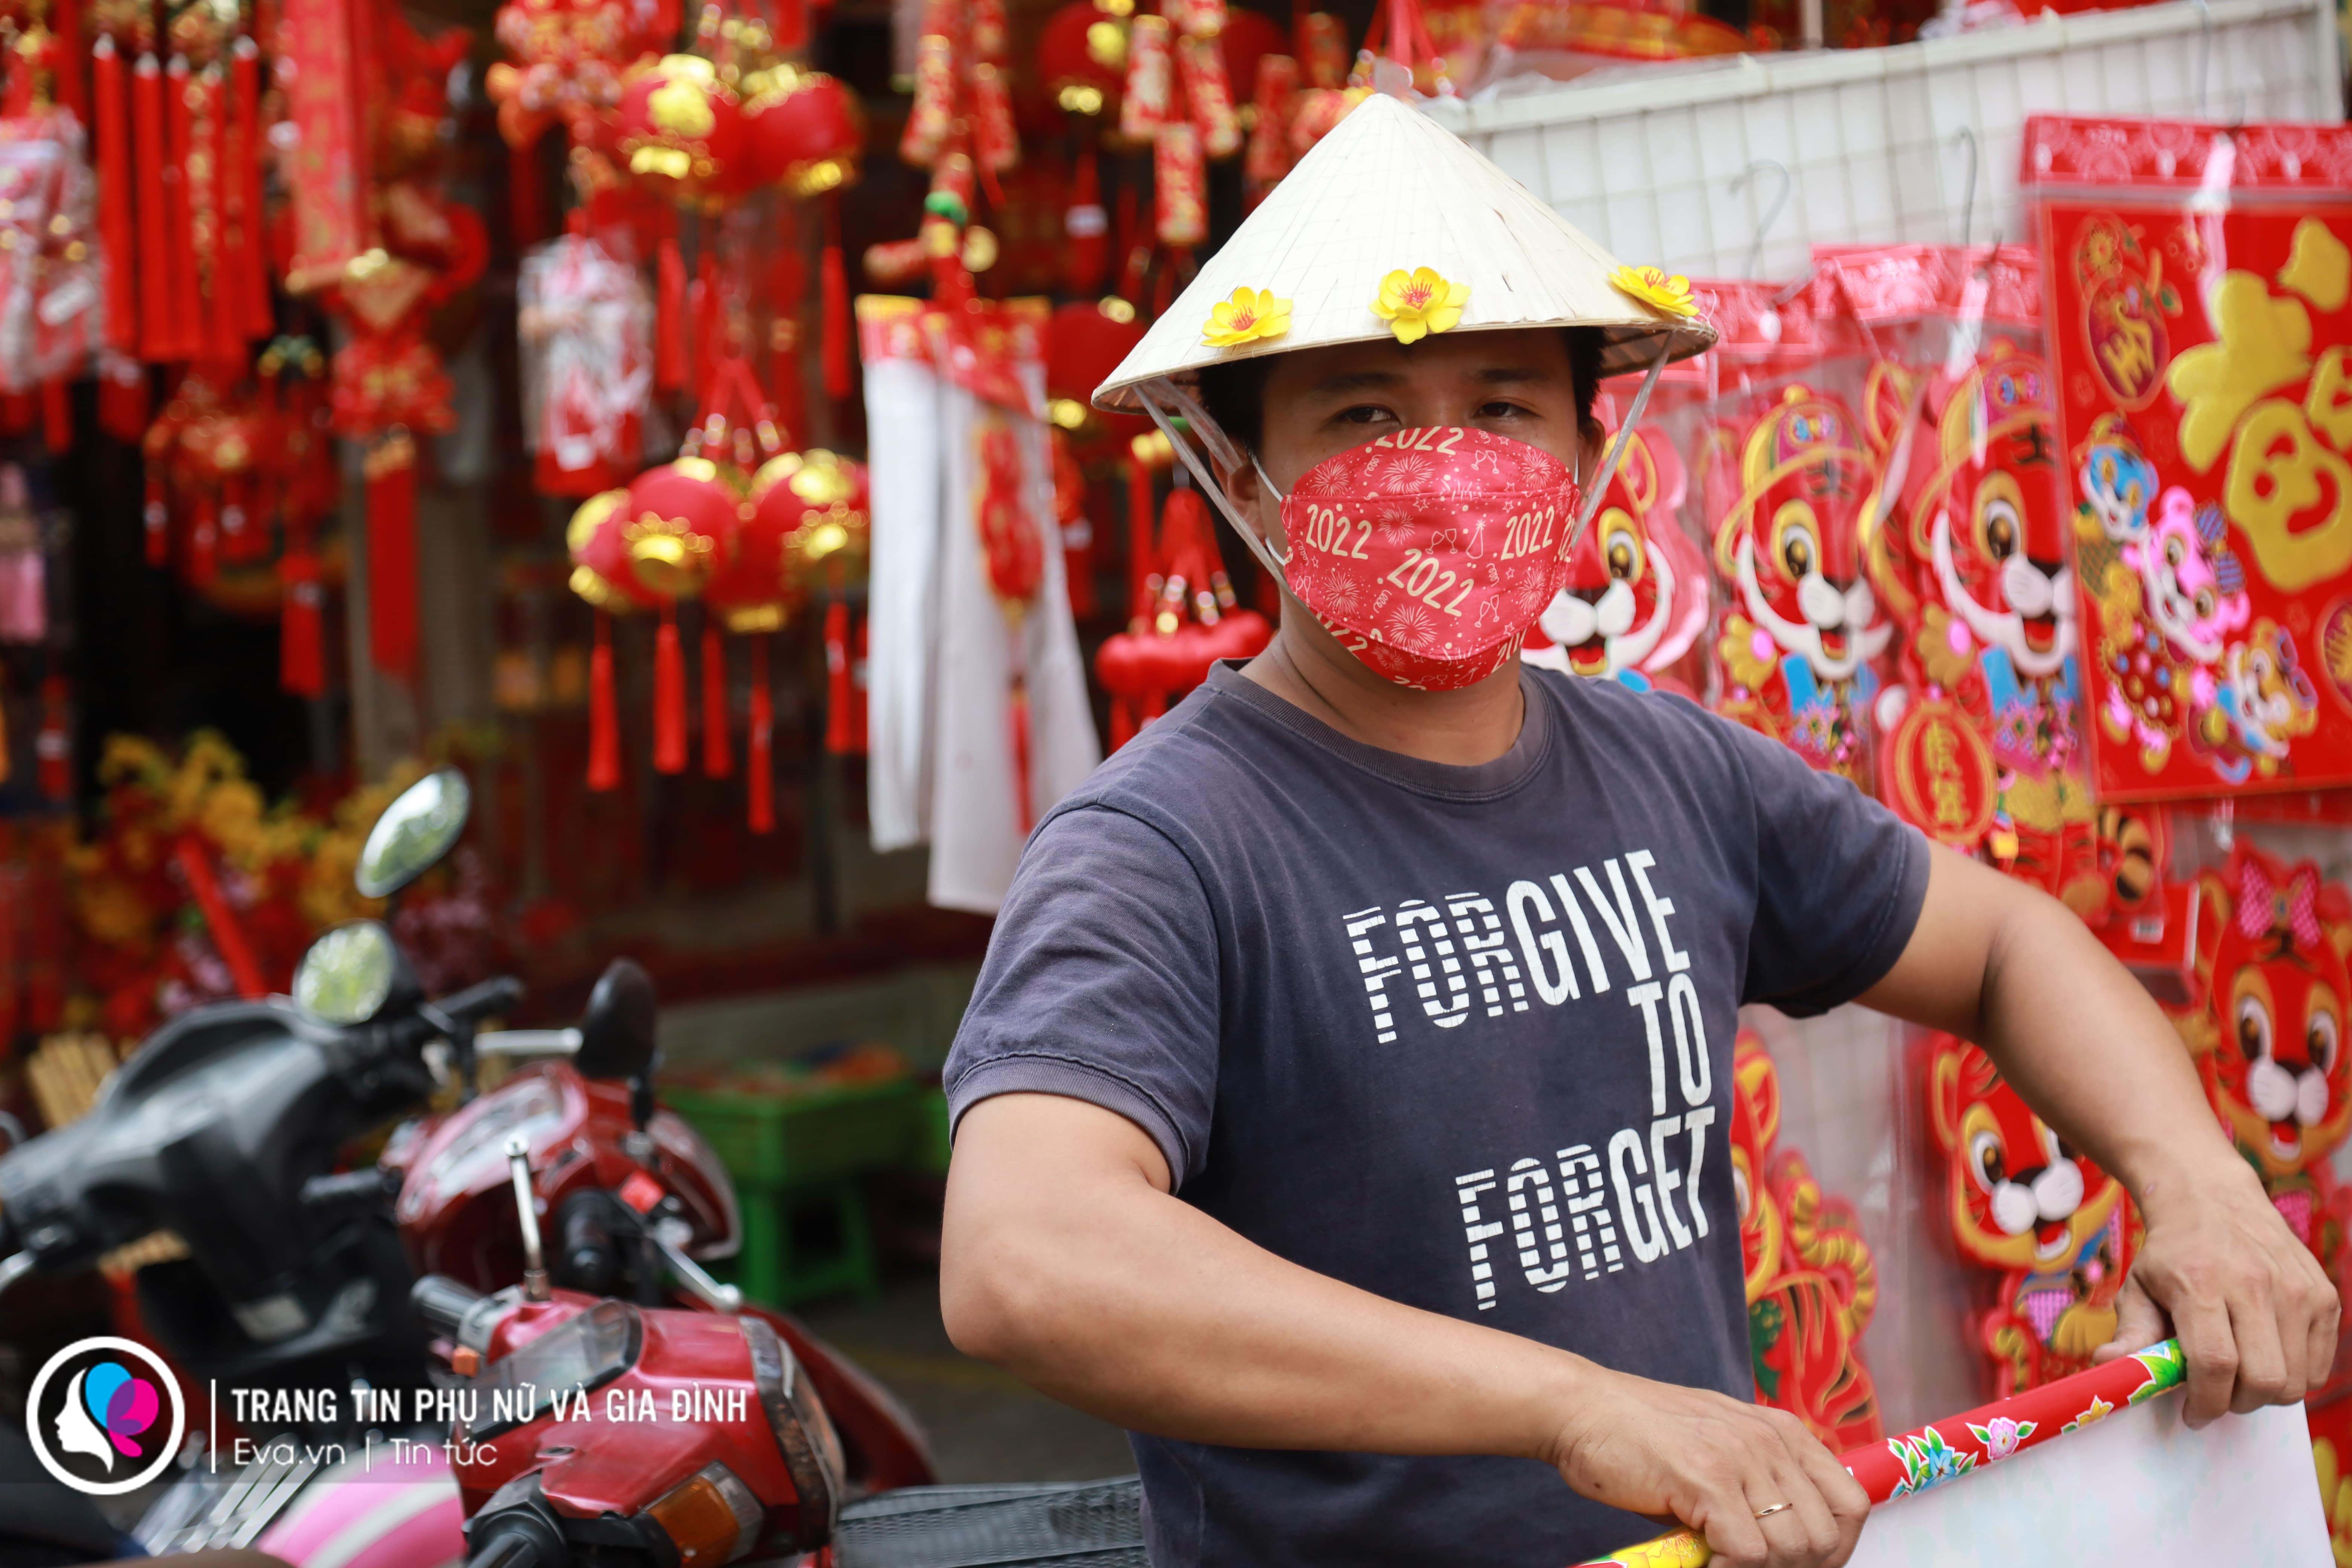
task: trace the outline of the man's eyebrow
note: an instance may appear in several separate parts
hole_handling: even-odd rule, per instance
[[[1405,380],[1402,373],[1377,369],[1336,373],[1307,388],[1310,395],[1391,388]],[[1472,378],[1484,385],[1522,384],[1552,379],[1550,373],[1530,366],[1494,365],[1472,373]]]
[[[1400,384],[1404,378],[1401,372],[1367,370],[1337,373],[1315,384],[1307,389],[1310,395],[1318,395],[1391,387]]]

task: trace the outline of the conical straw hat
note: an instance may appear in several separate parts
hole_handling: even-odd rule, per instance
[[[1097,407],[1138,412],[1137,384],[1165,376],[1183,384],[1203,365],[1306,348],[1389,338],[1392,326],[1372,309],[1387,274],[1426,268],[1469,289],[1454,331],[1586,325],[1604,331],[1603,374],[1649,368],[1664,339],[1671,360],[1700,353],[1716,339],[1713,327],[1633,296],[1611,281],[1620,264],[1540,200],[1439,124],[1392,97],[1368,97],[1309,152],[1212,258],[1094,395]],[[1202,342],[1213,308],[1244,287],[1290,301],[1287,331],[1223,348]]]

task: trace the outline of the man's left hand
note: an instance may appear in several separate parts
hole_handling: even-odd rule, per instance
[[[2116,1335],[2094,1356],[2101,1363],[2177,1335],[2188,1363],[2187,1422],[2199,1428],[2226,1412],[2247,1413],[2265,1405],[2298,1402],[2326,1380],[2334,1363],[2340,1311],[2339,1295],[2313,1255],[2290,1231],[2251,1168],[2232,1159],[2195,1176],[2181,1172],[2143,1201],[2146,1238],[2119,1297]]]

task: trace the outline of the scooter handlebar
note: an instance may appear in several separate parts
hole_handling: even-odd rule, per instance
[[[412,1306],[418,1318],[436,1335],[452,1341],[457,1337],[467,1314],[484,1299],[481,1295],[458,1281],[435,1273],[417,1279],[409,1293]]]
[[[525,990],[520,980],[512,976],[497,976],[436,1000],[432,1005],[435,1010],[451,1019],[472,1022],[509,1010],[522,1000]]]
[[[542,1560],[544,1555],[537,1540],[520,1532],[505,1532],[494,1536],[482,1550],[468,1558],[467,1568],[548,1568]]]

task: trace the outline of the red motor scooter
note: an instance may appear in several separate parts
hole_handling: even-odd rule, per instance
[[[764,1317],[640,1305],[549,1288],[524,1139],[508,1144],[525,1285],[486,1298],[443,1276],[421,1279],[412,1299],[454,1366],[476,1365],[446,1449],[467,1517],[468,1568],[716,1568],[740,1562],[843,1568],[1044,1568],[1084,1563],[1090,1568],[1145,1568],[1135,1479],[1075,1485],[903,1488],[858,1498],[845,1474],[845,1449],[802,1362]]]
[[[550,1286],[585,1298],[719,1316],[738,1342],[765,1332],[787,1349],[838,1430],[845,1484],[853,1495],[931,1482],[934,1466],[914,1418],[881,1386],[785,1313],[748,1302],[707,1273],[701,1264],[733,1255],[740,1242],[733,1185],[712,1149],[688,1123],[654,1103],[656,994],[642,967],[621,959],[600,978],[577,1030],[484,1033],[474,1043],[481,1056],[548,1054],[446,1117],[404,1128],[382,1159],[404,1176],[394,1214],[416,1272],[488,1297],[466,1333],[441,1331],[453,1369],[469,1376],[510,1346],[492,1341],[488,1325],[527,1300],[531,1268],[543,1268]],[[526,1257],[514,1189],[517,1169],[525,1172],[531,1233],[551,1238],[541,1264]],[[430,1312],[431,1289],[420,1282],[420,1308]]]

